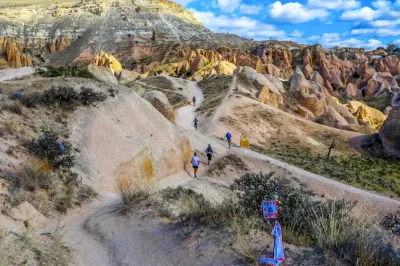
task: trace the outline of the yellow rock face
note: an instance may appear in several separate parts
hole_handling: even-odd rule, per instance
[[[380,129],[384,122],[387,118],[388,117],[378,110],[367,106],[360,102],[356,101],[353,101],[346,105],[345,105],[348,109],[357,119],[362,120],[368,121],[372,127],[378,130]]]
[[[122,71],[122,66],[118,60],[114,57],[112,55],[108,54],[103,51],[101,51],[94,59],[92,63],[96,64],[95,65],[107,68],[109,68],[113,73]]]

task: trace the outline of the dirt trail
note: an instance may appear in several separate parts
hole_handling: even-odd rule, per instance
[[[116,228],[123,218],[108,214],[115,211],[120,199],[110,191],[108,195],[103,195],[96,201],[80,209],[73,211],[61,221],[65,232],[63,239],[74,251],[75,262],[73,265],[153,265],[179,265],[178,261],[189,261],[184,257],[186,252],[179,252],[179,243],[174,240],[171,234],[153,226],[151,221],[140,222],[140,218],[130,217],[121,228]],[[196,107],[188,105],[177,110],[176,121],[180,131],[188,137],[194,150],[203,152],[208,142],[214,147],[216,159],[224,156],[229,153],[234,153],[242,156],[259,160],[259,164],[256,170],[268,170],[266,165],[275,165],[286,169],[291,172],[302,181],[306,180],[311,184],[313,189],[331,190],[335,196],[350,195],[350,199],[358,198],[380,206],[400,206],[400,202],[323,177],[311,173],[261,154],[252,151],[235,148],[228,150],[224,142],[216,137],[206,135],[194,130],[192,123],[195,116]],[[163,189],[167,187],[176,187],[180,185],[191,188],[200,193],[204,194],[206,198],[215,202],[222,202],[228,190],[221,182],[215,182],[207,178],[207,168],[204,157],[200,157],[201,161],[199,179],[192,178],[190,172],[182,171],[158,181],[157,189]],[[187,88],[183,91],[189,100],[195,95],[200,106],[204,96],[196,83],[167,77],[177,87]],[[236,77],[232,83],[230,91],[217,111],[210,126],[216,126],[219,118],[228,103],[228,99],[236,85]],[[165,233],[166,237],[162,238],[163,244],[158,243],[158,236]],[[162,264],[156,264],[166,256],[169,260]],[[109,239],[107,243],[102,244],[105,239]],[[136,261],[141,264],[131,264]],[[224,265],[222,261],[219,265]]]
[[[0,70],[0,82],[3,81],[10,80],[19,77],[31,75],[35,72],[35,68],[29,67],[21,67],[23,68],[15,69],[8,69]]]

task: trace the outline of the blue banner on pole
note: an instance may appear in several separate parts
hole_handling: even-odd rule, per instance
[[[271,233],[274,237],[274,259],[279,260],[277,261],[283,262],[285,261],[284,250],[282,238],[282,229],[280,223],[277,221],[275,221],[275,225]]]

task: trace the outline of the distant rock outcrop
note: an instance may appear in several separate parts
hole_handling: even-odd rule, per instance
[[[97,66],[104,67],[110,69],[113,74],[117,72],[123,71],[122,70],[122,66],[118,60],[113,56],[104,52],[105,51],[100,51],[100,53],[96,56],[92,62],[92,64],[96,65]]]
[[[400,157],[400,107],[394,107],[391,111],[387,119],[380,130],[380,131],[379,135],[382,142],[384,148],[389,152],[395,155]]]

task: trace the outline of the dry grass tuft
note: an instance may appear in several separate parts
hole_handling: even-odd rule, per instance
[[[14,102],[10,104],[3,104],[1,108],[1,110],[5,110],[18,115],[22,115],[23,113],[23,105],[19,102]]]
[[[128,177],[119,177],[116,181],[116,189],[117,193],[125,206],[133,206],[138,203],[149,198],[150,197],[151,189],[153,182],[149,180],[142,182],[137,181],[135,182],[132,178]]]

